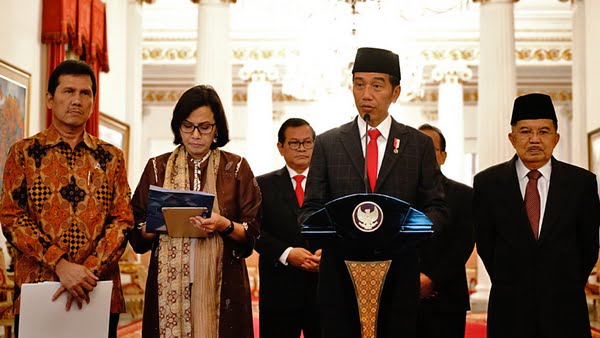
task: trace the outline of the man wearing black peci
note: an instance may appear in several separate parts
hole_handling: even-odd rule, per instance
[[[446,210],[441,183],[441,173],[435,159],[434,147],[431,138],[412,128],[395,121],[388,112],[389,106],[397,100],[400,94],[400,69],[398,55],[388,50],[373,48],[360,48],[357,53],[353,69],[353,94],[359,115],[352,121],[317,136],[308,178],[304,203],[300,211],[299,220],[301,224],[313,213],[330,201],[343,196],[367,191],[392,196],[408,202],[416,209],[425,213],[433,222],[435,231],[441,231],[446,217]],[[322,335],[329,338],[349,338],[360,337],[360,324],[354,291],[343,261],[347,254],[336,248],[324,248],[320,268],[318,299],[321,311]],[[418,300],[418,272],[408,273],[402,270],[404,263],[414,265],[418,259],[415,252],[398,248],[398,252],[385,253],[394,258],[384,286],[377,325],[377,337],[416,337],[416,312]],[[363,120],[369,114],[368,131],[367,123]],[[368,157],[365,161],[365,149],[368,149]]]

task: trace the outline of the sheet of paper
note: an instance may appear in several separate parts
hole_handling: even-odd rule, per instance
[[[60,282],[47,282],[22,285],[20,312],[19,337],[24,338],[106,338],[108,334],[110,307],[112,288],[112,281],[100,281],[90,294],[90,304],[84,303],[80,311],[75,301],[69,311],[64,310],[67,298],[67,292],[64,292],[55,302],[51,300],[54,293],[60,286]]]

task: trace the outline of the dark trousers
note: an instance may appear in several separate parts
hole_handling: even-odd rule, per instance
[[[448,312],[436,311],[429,308],[421,306],[419,310],[417,330],[417,338],[464,338],[465,334],[466,316],[466,311],[458,311]]]
[[[260,320],[260,338],[299,338],[302,330],[304,338],[321,338],[320,330],[318,309],[316,307],[309,310],[305,308],[303,312],[301,308],[292,309],[278,308],[267,308],[261,307],[259,316]]]
[[[120,314],[112,314],[111,312],[109,320],[109,327],[108,338],[117,338],[117,330]],[[18,338],[19,324],[20,315],[15,315],[14,326],[14,333],[15,338]]]

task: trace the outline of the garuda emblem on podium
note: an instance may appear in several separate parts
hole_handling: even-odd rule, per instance
[[[354,225],[360,230],[364,232],[372,232],[376,230],[381,226],[383,219],[383,212],[381,208],[376,204],[370,201],[366,201],[357,205],[353,212],[352,216]]]

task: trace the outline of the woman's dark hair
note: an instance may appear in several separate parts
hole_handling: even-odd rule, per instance
[[[176,104],[173,113],[171,124],[171,128],[174,135],[174,144],[178,145],[182,143],[180,127],[182,122],[195,110],[201,107],[206,106],[210,107],[214,115],[216,131],[216,142],[211,143],[210,149],[214,149],[226,145],[229,141],[229,133],[227,120],[222,103],[217,93],[211,86],[205,85],[197,85],[185,91]]]
[[[48,93],[54,96],[55,91],[59,84],[59,77],[63,75],[73,75],[77,76],[82,75],[87,75],[91,78],[93,95],[95,98],[96,92],[96,77],[94,72],[92,68],[86,63],[82,61],[78,60],[67,60],[60,63],[52,72],[49,78],[48,83]]]

